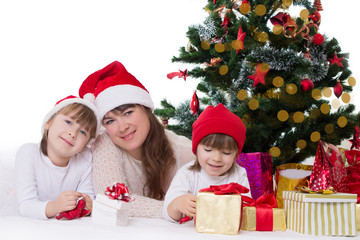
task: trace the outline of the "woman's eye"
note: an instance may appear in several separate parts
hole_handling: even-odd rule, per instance
[[[127,111],[123,114],[126,116],[130,115],[133,111],[131,110],[132,111]]]
[[[108,125],[114,122],[114,120],[106,120],[105,122],[104,120],[104,125]]]

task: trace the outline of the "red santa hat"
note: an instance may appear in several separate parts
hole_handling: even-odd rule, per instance
[[[241,153],[246,137],[246,129],[243,123],[240,118],[230,111],[221,103],[214,107],[209,105],[200,115],[197,120],[193,123],[192,140],[192,150],[195,155],[199,143],[202,139],[208,135],[216,133],[220,133],[228,135],[234,138],[238,146],[238,152]]]
[[[55,104],[54,108],[49,111],[44,118],[41,130],[42,134],[44,133],[46,123],[59,111],[66,106],[74,103],[78,103],[86,106],[91,109],[94,113],[97,119],[97,123],[96,136],[99,132],[101,124],[100,122],[99,113],[96,107],[92,102],[87,99],[80,98],[72,95],[70,95],[60,100]]]
[[[79,90],[79,96],[89,98],[90,95],[94,100],[94,102],[99,111],[100,119],[102,120],[105,114],[117,107],[126,104],[139,104],[147,107],[153,110],[154,106],[148,90],[131,74],[130,74],[120,62],[114,61],[112,63],[88,76],[82,84]]]

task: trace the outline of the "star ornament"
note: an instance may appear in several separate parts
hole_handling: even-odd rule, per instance
[[[330,63],[330,66],[336,63],[339,67],[343,67],[342,63],[340,62],[344,59],[342,58],[338,58],[337,54],[335,51],[334,57],[331,59],[329,59]]]
[[[255,74],[248,76],[248,78],[252,79],[254,82],[253,87],[254,87],[259,83],[265,85],[265,77],[268,72],[270,69],[269,64],[265,63],[259,64],[261,63],[258,63]]]
[[[241,51],[244,47],[244,43],[243,43],[246,33],[247,32],[242,32],[242,30],[241,26],[239,26],[237,40],[241,42],[242,44],[240,49],[237,49],[236,53],[238,54],[241,48]]]
[[[175,77],[182,78],[183,78],[185,82],[186,80],[187,75],[188,77],[187,70],[186,68],[184,71],[179,70],[178,72],[174,72],[167,74],[167,78],[172,79]]]

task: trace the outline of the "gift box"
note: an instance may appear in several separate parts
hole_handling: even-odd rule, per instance
[[[286,227],[285,210],[281,208],[268,208],[244,207],[243,210],[241,230],[254,231],[285,231]]]
[[[123,184],[119,183],[115,183],[111,186],[106,188],[105,194],[97,194],[94,202],[93,200],[92,218],[92,222],[100,224],[125,226],[126,224],[127,226],[128,212],[131,206],[131,199],[128,188]]]
[[[240,194],[230,195],[216,195],[210,192],[200,192],[197,194],[196,209],[196,217],[195,228],[197,232],[208,233],[227,234],[231,234],[233,235],[238,234],[240,228],[241,214],[241,207],[242,199]]]
[[[357,231],[360,231],[360,204],[356,204],[356,221]]]
[[[252,200],[252,199],[246,196],[241,196],[242,193],[248,193],[249,189],[237,183],[228,183],[230,184],[218,185],[213,185],[209,188],[201,189],[197,195],[196,206],[195,228],[197,232],[207,233],[228,234],[234,235],[239,233],[242,214],[242,198]]]
[[[284,191],[283,194],[287,224],[287,228],[298,233],[309,235],[324,236],[330,235],[331,236],[355,236],[357,232],[356,229],[356,194],[337,193],[331,194],[319,194],[303,193],[292,191]]]
[[[307,165],[296,163],[287,163],[289,164],[284,164],[276,167],[276,173],[275,177],[276,181],[276,196],[277,204],[279,208],[283,208],[283,191],[293,191],[297,186],[307,185],[308,180],[309,181],[313,166],[311,165]]]
[[[112,225],[114,226],[118,225],[119,226],[123,226],[127,225],[128,217],[128,212],[131,206],[131,202],[127,202],[119,200],[114,200],[103,194],[97,194],[96,199],[93,203],[92,218],[92,222],[98,224]]]
[[[247,176],[249,181],[252,198],[255,200],[259,198],[262,195],[266,193],[273,193],[273,171],[272,156],[268,153],[256,152],[254,153],[241,153],[236,161],[240,166],[245,168],[247,172]]]

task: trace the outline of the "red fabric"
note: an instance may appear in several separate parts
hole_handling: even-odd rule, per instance
[[[192,134],[192,149],[194,154],[196,154],[196,150],[198,145],[202,138],[208,135],[216,133],[222,133],[230,136],[234,138],[237,143],[238,147],[238,151],[240,154],[245,141],[246,135],[246,129],[240,118],[230,111],[223,105],[220,102],[216,107],[208,106],[200,115],[196,121],[192,125],[193,129]]]
[[[103,68],[89,75],[82,84],[79,90],[79,95],[81,98],[88,93],[92,93],[95,97],[99,94],[104,90],[110,87],[121,85],[132,85],[143,89],[148,92],[146,88],[131,74],[127,71],[125,67],[119,61],[115,61]]]
[[[76,219],[76,218],[80,218],[90,213],[90,210],[84,209],[86,205],[86,204],[85,200],[81,199],[80,199],[75,209],[69,211],[61,212],[57,217],[56,215],[56,219],[61,220],[59,219],[65,218],[69,220]]]
[[[62,99],[57,102],[56,102],[55,106],[56,105],[63,101],[67,99],[71,99],[76,98],[78,97],[71,95],[68,96]]]

